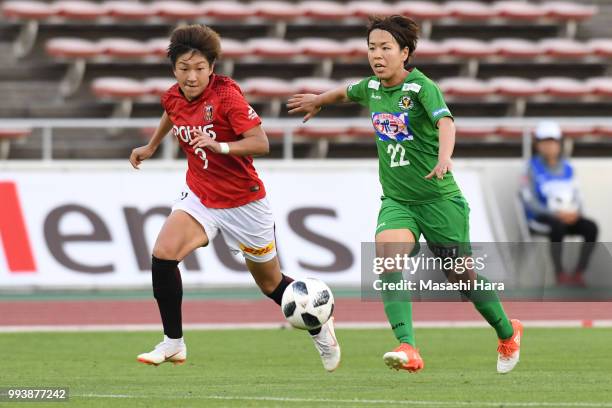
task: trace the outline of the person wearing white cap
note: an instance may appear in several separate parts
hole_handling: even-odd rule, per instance
[[[567,159],[562,154],[562,131],[558,123],[554,121],[542,121],[537,126],[534,133],[536,154],[529,162],[522,192],[522,196],[529,226],[532,232],[548,235],[552,243],[551,248],[551,254],[558,284],[585,286],[583,274],[588,264],[598,233],[598,227],[593,221],[584,217],[582,213],[582,203],[577,185],[574,176],[573,168]],[[577,266],[573,275],[568,274],[562,266],[562,243],[564,235],[581,235],[586,243],[582,246]]]

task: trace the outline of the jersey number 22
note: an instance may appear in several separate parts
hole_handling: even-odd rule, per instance
[[[409,160],[404,158],[405,154],[405,150],[401,144],[397,144],[395,145],[389,144],[387,149],[387,153],[391,155],[390,164],[390,168],[396,167],[405,166],[410,164]],[[397,157],[397,162],[396,160]]]

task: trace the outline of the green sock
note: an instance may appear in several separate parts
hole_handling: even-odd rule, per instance
[[[470,292],[462,291],[463,294],[471,300],[477,310],[484,318],[496,331],[498,338],[503,339],[510,338],[513,334],[513,328],[506,314],[496,291],[492,290],[481,290],[475,291],[473,288]],[[489,283],[488,279],[478,274],[476,280],[480,282]]]
[[[385,313],[395,335],[399,342],[406,343],[416,346],[413,330],[412,321],[412,312],[410,294],[407,290],[383,290],[381,294],[384,305]],[[401,272],[393,272],[389,273],[380,274],[382,283],[398,283],[402,281],[403,277]]]

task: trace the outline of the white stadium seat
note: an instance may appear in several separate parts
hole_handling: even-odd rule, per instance
[[[496,10],[499,17],[510,19],[531,21],[544,18],[547,14],[546,10],[538,4],[535,4],[530,2],[515,0],[511,0],[509,1],[498,1],[493,4],[493,8]]]
[[[583,82],[572,78],[558,77],[545,77],[537,80],[537,84],[543,88],[543,92],[552,97],[572,98],[581,97],[589,94],[591,89]]]
[[[544,91],[543,87],[531,80],[517,77],[496,77],[489,80],[489,85],[493,88],[495,93],[507,97],[529,97],[538,95],[543,93]]]
[[[127,78],[109,77],[97,78],[92,83],[92,90],[96,96],[104,98],[135,98],[144,96],[149,94],[149,89],[140,81]]]
[[[151,5],[138,2],[130,2],[115,0],[111,1],[107,1],[103,2],[103,6],[106,10],[107,15],[117,19],[138,20],[150,18],[156,16],[156,10]]]
[[[304,14],[302,8],[293,3],[283,1],[265,0],[255,1],[252,4],[253,12],[255,16],[267,19],[276,20],[291,20],[300,17]]]
[[[305,16],[315,19],[326,20],[337,20],[347,18],[352,16],[352,12],[345,6],[335,1],[319,1],[316,0],[312,1],[302,1],[299,5],[302,9]]]
[[[450,10],[443,5],[433,1],[400,1],[394,5],[395,10],[400,14],[417,19],[428,20],[435,20],[444,18],[450,16]]]
[[[578,138],[595,133],[596,126],[592,125],[580,124],[581,125],[573,124],[561,124],[561,128],[563,136],[567,138]]]
[[[456,77],[443,79],[438,83],[441,89],[447,96],[462,97],[485,97],[493,94],[494,90],[493,87],[483,80],[472,78]]]
[[[212,18],[224,20],[229,20],[244,19],[255,15],[255,10],[251,5],[234,1],[207,1],[200,3],[200,9],[202,14]]]
[[[595,55],[608,58],[612,57],[612,38],[594,38],[586,42],[591,51],[593,55]]]
[[[299,55],[299,50],[290,42],[282,39],[270,38],[255,38],[247,41],[247,45],[255,55],[262,57],[277,58],[287,58]]]
[[[340,83],[337,81],[329,79],[317,77],[305,77],[303,78],[297,78],[292,81],[292,84],[294,88],[296,93],[312,93],[319,94],[340,86]]]
[[[539,45],[545,54],[557,58],[583,58],[591,54],[591,49],[583,43],[574,40],[558,38],[553,38],[549,39],[544,39],[539,42]]]
[[[503,138],[514,139],[522,138],[524,134],[525,130],[522,126],[510,125],[502,125],[497,128],[496,133]]]
[[[496,53],[496,49],[488,43],[480,40],[465,38],[454,38],[445,40],[441,43],[446,47],[450,54],[458,57],[477,58],[482,58],[491,56]]]
[[[417,44],[417,47],[414,54],[416,58],[436,58],[443,57],[449,55],[449,49],[447,45],[441,42],[433,41],[425,39],[420,39]]]
[[[542,5],[548,16],[556,19],[569,20],[581,20],[588,19],[594,16],[598,9],[596,6],[560,1],[551,1],[545,2]]]
[[[347,129],[347,134],[355,138],[374,138],[374,130],[372,124],[364,124],[362,125],[357,125],[349,126],[348,131]]]
[[[144,88],[151,94],[155,95],[160,96],[176,83],[176,79],[169,77],[153,77],[145,79],[142,83]]]
[[[167,55],[167,50],[170,43],[169,38],[154,38],[147,41],[147,47],[149,48],[151,55],[165,58]]]
[[[67,0],[63,1],[58,1],[53,4],[55,6],[59,15],[68,19],[89,20],[95,20],[105,16],[107,14],[107,10],[102,4],[91,1],[77,0]]]
[[[349,1],[346,5],[347,8],[353,16],[357,17],[366,18],[371,15],[386,16],[397,14],[397,12],[393,5],[386,3],[378,1],[369,1],[359,0],[357,1]]]
[[[493,125],[473,125],[467,126],[458,124],[456,128],[456,133],[458,138],[481,138],[489,136],[495,135],[497,131],[497,127]]]
[[[543,51],[540,45],[534,42],[527,40],[512,38],[498,38],[490,42],[490,45],[494,48],[497,55],[509,58],[533,58],[542,55]]]
[[[345,45],[338,41],[324,38],[304,38],[296,41],[295,46],[299,51],[303,55],[315,57],[331,57],[333,58],[343,56],[350,55],[351,51],[347,49]]]
[[[142,58],[154,54],[152,46],[148,43],[126,38],[105,38],[98,41],[98,46],[101,48],[102,52],[110,56],[118,58]]]
[[[612,137],[612,126],[606,125],[598,125],[593,129],[593,133],[598,136],[603,137]]]
[[[352,38],[344,41],[344,45],[347,51],[347,53],[354,57],[367,57],[368,51],[367,39],[364,37],[360,37],[358,38]]]
[[[252,55],[253,51],[253,47],[246,42],[239,40],[222,37],[221,40],[221,51],[222,57],[227,58],[240,58]]]
[[[175,0],[171,1],[156,1],[152,3],[152,6],[158,16],[169,19],[195,19],[204,15],[204,11],[201,6],[192,2]]]
[[[288,81],[276,78],[264,77],[254,77],[240,81],[240,86],[244,93],[247,95],[255,97],[286,97],[295,94],[295,87]]]
[[[75,38],[65,38],[61,37],[48,40],[45,47],[48,54],[57,58],[89,58],[101,55],[103,51],[96,42],[88,40]]]
[[[586,84],[592,94],[605,97],[612,97],[612,78],[608,77],[592,77],[586,80]]]
[[[10,18],[41,20],[48,18],[57,14],[57,9],[54,5],[40,1],[17,1],[5,1],[2,5],[2,11],[5,17]]]
[[[448,1],[445,6],[449,11],[451,16],[459,19],[470,20],[489,20],[497,16],[498,12],[491,6],[479,1]]]

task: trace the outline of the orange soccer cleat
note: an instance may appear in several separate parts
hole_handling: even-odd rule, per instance
[[[497,368],[497,372],[504,374],[510,372],[516,365],[519,361],[521,339],[523,334],[523,326],[519,320],[515,319],[511,319],[510,321],[514,330],[512,336],[507,339],[498,339],[499,344],[497,349],[498,353]]]
[[[402,343],[391,352],[384,353],[383,359],[386,365],[397,370],[402,369],[410,372],[415,373],[424,368],[424,363],[419,353],[418,349],[407,343]]]

